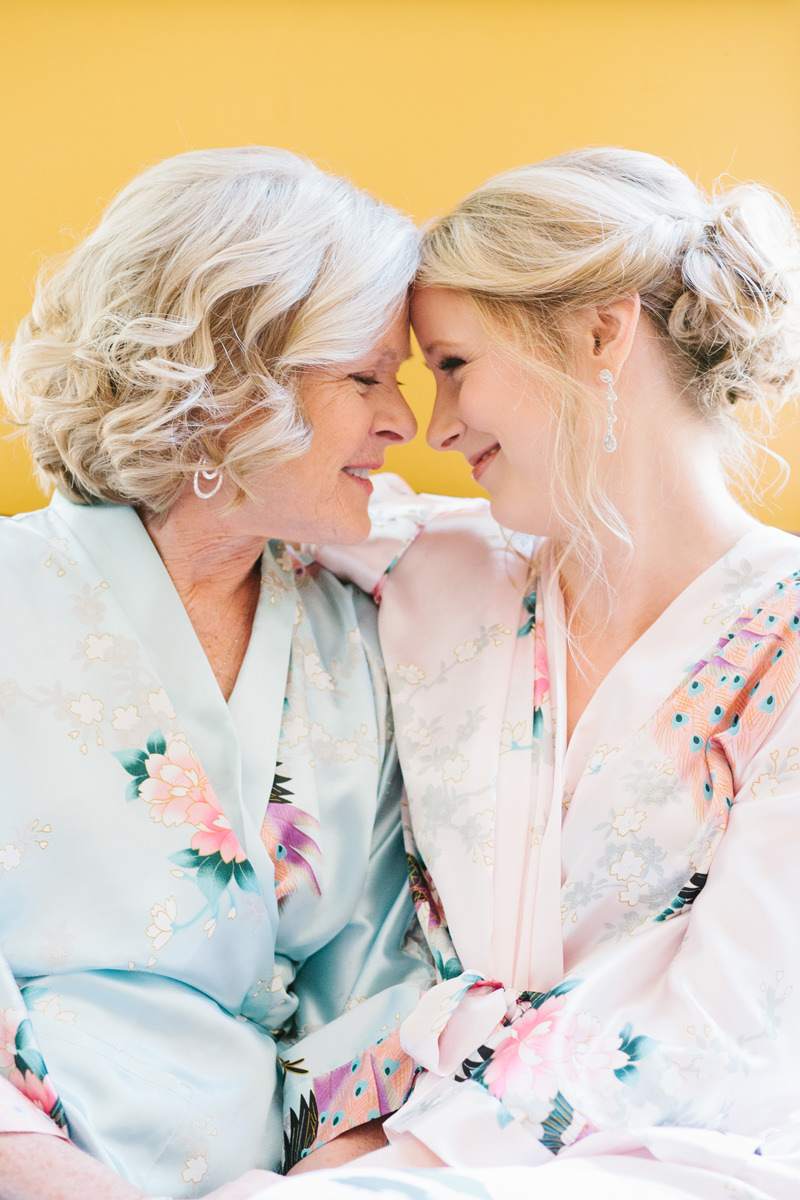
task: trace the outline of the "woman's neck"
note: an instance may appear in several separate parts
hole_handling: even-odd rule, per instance
[[[230,698],[249,643],[261,585],[260,562],[265,540],[251,536],[232,536],[217,523],[198,522],[193,507],[184,508],[179,502],[162,522],[143,517],[145,526],[169,574],[226,700]]]
[[[758,524],[745,512],[728,491],[716,454],[697,445],[684,455],[642,454],[640,461],[626,464],[628,478],[618,492],[624,499],[617,506],[630,533],[631,545],[626,545],[604,529],[599,538],[605,579],[587,570],[584,565],[568,557],[561,566],[560,581],[564,597],[569,646],[567,687],[569,735],[595,690],[622,655],[643,635],[685,588]]]

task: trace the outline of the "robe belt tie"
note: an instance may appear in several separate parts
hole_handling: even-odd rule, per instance
[[[504,1019],[514,1017],[519,1011],[519,992],[507,988],[499,981],[487,979],[478,972],[466,969],[461,975],[438,984],[425,993],[412,1013],[405,1019],[400,1028],[400,1039],[403,1049],[420,1065],[436,1075],[446,1077],[456,1072],[464,1061],[486,1042]]]

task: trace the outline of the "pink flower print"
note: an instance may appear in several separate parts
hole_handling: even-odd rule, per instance
[[[215,795],[198,761],[187,743],[174,738],[166,747],[163,754],[150,754],[145,763],[148,778],[143,779],[139,787],[139,794],[151,807],[151,816],[154,821],[170,825],[177,825],[187,822],[197,825],[203,823],[192,818],[191,811],[195,805],[202,809],[211,808],[216,814],[220,811]]]
[[[8,1077],[9,1081],[30,1101],[46,1115],[50,1115],[53,1110],[59,1102],[58,1094],[52,1085],[48,1075],[40,1078],[29,1069],[22,1073],[18,1068],[13,1067]]]
[[[545,640],[543,632],[537,627],[535,634],[534,661],[534,684],[533,703],[535,709],[540,709],[543,701],[549,692],[549,667],[547,657]]]
[[[534,1097],[540,1100],[552,1100],[558,1092],[565,1076],[574,1078],[575,1072],[569,1058],[568,1019],[563,1012],[567,997],[553,995],[536,1008],[531,1008],[510,1026],[510,1035],[496,1047],[484,1073],[484,1080],[490,1093],[507,1101],[523,1101],[527,1097]]]
[[[609,1090],[618,1083],[616,1071],[627,1066],[630,1055],[623,1049],[621,1036],[602,1034],[599,1019],[585,1011],[574,1012],[566,1010],[567,996],[563,994],[551,996],[538,1007],[530,1009],[510,1026],[510,1036],[498,1045],[485,1071],[484,1080],[490,1092],[508,1104],[524,1105],[527,1098],[550,1101],[560,1092],[567,1094],[575,1085],[592,1094]]]
[[[200,826],[191,841],[191,847],[204,857],[218,853],[224,862],[236,861],[241,862],[245,861],[246,856],[227,819],[221,811],[207,801],[192,805],[189,816],[191,823]],[[209,789],[212,798],[214,793]]]

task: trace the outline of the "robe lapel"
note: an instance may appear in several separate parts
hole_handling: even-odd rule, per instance
[[[617,662],[595,692],[577,724],[566,753],[564,773],[566,790],[573,794],[597,746],[621,747],[630,740],[651,717],[686,675],[690,668],[703,656],[727,628],[732,620],[769,581],[763,573],[775,574],[776,550],[786,547],[786,572],[800,565],[800,543],[782,531],[760,528],[740,539],[731,550],[688,585]]]
[[[82,543],[109,588],[109,596],[124,611],[135,637],[169,698],[180,725],[203,766],[233,830],[247,854],[260,856],[258,833],[273,777],[295,610],[295,592],[268,551],[264,555],[262,574],[264,582],[243,672],[241,695],[236,697],[236,721],[223,696],[185,610],[156,549],[134,510],[119,505],[76,506],[57,495],[52,502],[55,511]]]

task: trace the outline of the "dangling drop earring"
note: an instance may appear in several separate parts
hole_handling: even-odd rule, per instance
[[[198,498],[202,500],[206,500],[215,496],[221,487],[223,480],[222,474],[217,470],[207,471],[209,470],[201,469],[194,472],[193,485],[194,491]],[[215,481],[209,491],[201,490],[200,477],[208,482]]]
[[[607,405],[606,420],[606,433],[602,445],[604,450],[610,454],[617,449],[617,441],[614,435],[614,425],[617,419],[614,409],[614,404],[617,398],[613,388],[613,376],[609,369],[602,369],[599,374],[600,380],[608,386],[605,395]]]

